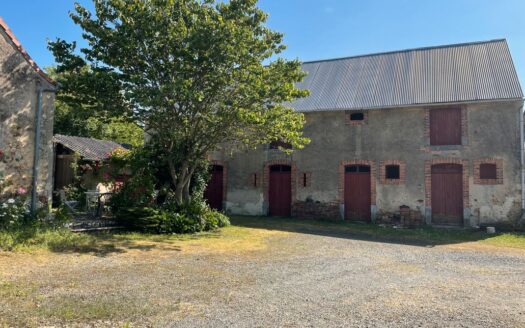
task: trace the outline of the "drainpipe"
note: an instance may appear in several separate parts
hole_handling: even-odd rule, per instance
[[[36,210],[37,200],[37,188],[39,169],[40,150],[41,132],[42,110],[42,96],[44,92],[55,92],[55,89],[46,89],[38,86],[37,95],[37,110],[35,122],[34,157],[32,175],[32,189],[30,209],[33,214]]]
[[[522,221],[525,214],[525,153],[524,155],[525,149],[524,150],[525,145],[523,144],[524,140],[523,131],[523,103],[521,106],[519,116],[520,114],[520,148],[521,170],[521,217]]]

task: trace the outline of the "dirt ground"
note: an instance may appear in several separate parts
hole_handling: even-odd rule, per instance
[[[468,327],[525,327],[525,250],[493,246],[475,242],[422,246],[365,239],[327,229],[281,229],[277,226],[244,226],[240,224],[215,233],[192,237],[146,237],[121,235],[100,242],[113,245],[88,252],[64,251],[0,252],[0,326],[135,327]]]

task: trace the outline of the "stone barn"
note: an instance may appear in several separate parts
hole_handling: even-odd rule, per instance
[[[49,202],[52,194],[53,148],[52,138],[53,134],[54,94],[57,85],[41,70],[24,49],[2,18],[0,18],[0,194],[11,194],[21,187],[29,191],[32,197],[32,207],[36,206],[37,198],[43,203]]]
[[[208,190],[214,191],[213,202],[232,214],[313,217],[391,223],[472,226],[508,222],[521,216],[523,205],[522,157],[523,153],[523,95],[506,40],[479,42],[414,49],[303,63],[303,70],[309,74],[298,87],[310,90],[310,96],[289,105],[306,117],[305,134],[312,140],[309,145],[288,155],[277,149],[287,144],[280,142],[264,145],[255,150],[229,156],[227,151],[212,152],[213,176]]]

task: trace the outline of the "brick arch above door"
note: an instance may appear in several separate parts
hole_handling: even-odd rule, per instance
[[[339,172],[339,176],[338,180],[339,184],[338,189],[338,201],[343,204],[344,200],[344,191],[345,171],[345,167],[351,165],[365,165],[370,167],[370,171],[371,187],[370,185],[371,193],[371,205],[376,205],[376,171],[375,162],[371,160],[344,160],[340,161],[338,170]]]
[[[264,162],[263,179],[263,198],[266,203],[269,199],[269,187],[270,171],[270,167],[274,165],[287,165],[291,167],[291,194],[292,204],[296,199],[296,181],[297,169],[296,165],[294,161],[281,159],[282,160],[273,160]]]
[[[425,206],[431,209],[432,205],[432,196],[431,182],[432,180],[431,169],[433,165],[442,164],[456,164],[462,166],[463,192],[463,208],[469,208],[469,189],[468,160],[464,160],[455,158],[433,158],[435,159],[425,161],[425,168],[424,166],[425,174]]]

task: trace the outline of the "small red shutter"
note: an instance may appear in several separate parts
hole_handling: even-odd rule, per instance
[[[461,137],[462,133],[461,124],[461,108],[439,108],[439,109],[430,109],[430,145],[461,145]]]
[[[497,179],[497,168],[495,164],[480,164],[480,179]]]

